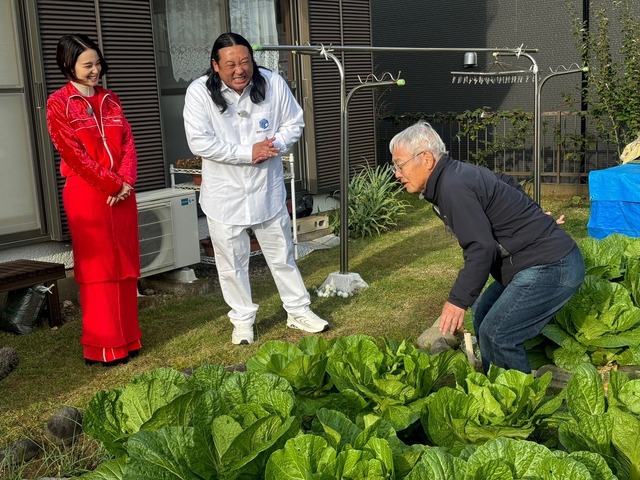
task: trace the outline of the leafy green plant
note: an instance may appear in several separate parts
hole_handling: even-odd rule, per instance
[[[550,127],[547,123],[552,123],[551,129],[553,134],[554,144],[557,149],[560,158],[566,160],[572,160],[578,163],[589,149],[593,149],[597,144],[598,137],[592,132],[584,132],[572,133],[561,119],[554,118],[545,123],[544,116],[542,121],[543,135]],[[574,112],[579,118],[586,113],[583,112]]]
[[[328,358],[327,353],[329,342],[320,336],[309,336],[303,338],[298,345],[276,340],[265,342],[247,362],[247,371],[257,373],[271,373],[286,379],[291,385],[296,396],[296,406],[298,414],[304,417],[314,417],[318,410],[329,406],[342,411],[354,417],[366,407],[367,403],[362,399],[354,395],[343,395],[338,392],[326,370]]]
[[[361,398],[367,407],[364,411],[378,415],[392,425],[398,431],[405,429],[418,420],[430,393],[435,390],[437,382],[449,373],[456,371],[463,376],[470,368],[461,351],[445,351],[435,355],[425,353],[406,341],[400,342],[381,338],[377,339],[364,335],[353,335],[336,339],[327,352],[328,357],[327,370],[336,388],[343,394],[349,394]]]
[[[353,238],[364,238],[381,234],[396,226],[398,218],[406,213],[408,203],[398,197],[404,190],[394,179],[392,168],[388,165],[384,165],[373,168],[367,165],[350,180],[348,189],[349,229],[349,236]],[[341,228],[338,211],[333,211],[329,217],[330,228],[334,233],[339,234]]]
[[[101,442],[113,457],[82,477],[91,480],[156,479],[300,479],[447,479],[558,478],[615,480],[612,469],[624,480],[636,480],[639,446],[640,381],[612,372],[608,404],[600,377],[592,366],[585,366],[563,394],[550,398],[545,396],[551,373],[539,377],[492,366],[487,376],[471,370],[461,352],[450,351],[431,356],[404,342],[353,334],[328,341],[318,336],[306,337],[295,346],[278,341],[266,342],[247,363],[248,372],[229,372],[216,364],[198,367],[190,376],[164,367],[136,377],[124,387],[98,393],[85,413],[85,430]],[[567,452],[555,451],[525,439],[544,423],[560,426],[560,435]],[[316,397],[333,398],[335,408],[318,408],[305,426],[297,401]],[[415,437],[400,436],[417,417],[435,447]],[[343,408],[344,398],[361,400],[361,411],[356,415]],[[455,373],[456,389],[441,385],[445,374]],[[560,415],[558,408],[566,398],[568,411]],[[630,447],[623,454],[620,445],[625,443]]]
[[[477,142],[479,148],[472,150],[470,154],[475,164],[487,166],[487,160],[494,157],[498,153],[502,151],[522,148],[528,136],[533,132],[533,115],[519,109],[510,111],[492,111],[488,106],[472,111],[468,110],[455,116],[459,126],[459,130],[456,136],[458,139],[465,138],[473,142]],[[509,128],[502,131],[496,127],[504,124],[509,125]]]
[[[363,417],[361,424],[356,424],[339,411],[322,409],[317,412],[313,432],[288,440],[283,449],[274,452],[267,463],[265,475],[265,480],[278,480],[308,478],[327,479],[366,479],[402,478],[412,469],[424,450],[424,446],[408,446],[397,438],[395,430],[382,419],[371,415]]]
[[[557,346],[548,348],[554,364],[571,371],[584,361],[599,365],[615,362],[619,365],[640,364],[640,310],[639,306],[640,294],[640,239],[634,239],[618,234],[613,234],[599,241],[588,237],[579,243],[584,258],[587,275],[580,289],[545,328],[542,333]]]
[[[605,0],[591,1],[592,11],[595,21],[591,21],[588,30],[582,22],[582,16],[574,12],[570,12],[574,19],[572,30],[578,42],[578,48],[588,67],[587,84],[583,91],[589,104],[589,114],[602,138],[617,147],[619,155],[625,145],[637,137],[640,132],[640,118],[637,113],[640,109],[640,22],[634,2],[627,0],[616,0],[612,2]],[[610,36],[611,23],[610,19],[614,14],[619,22],[616,27],[622,33],[622,41],[618,52],[614,51]],[[575,103],[574,99],[567,97],[566,101],[571,104]]]
[[[465,376],[468,370],[462,353],[451,351],[432,356],[408,343],[360,335],[352,335],[327,342],[320,337],[305,337],[297,346],[278,341],[266,342],[247,363],[247,372],[269,372],[281,376],[290,382],[296,395],[297,410],[300,415],[313,417],[318,409],[327,408],[339,410],[354,420],[364,415],[373,414],[385,419],[397,430],[403,430],[418,420],[427,395],[435,389],[436,383],[449,373]]]
[[[544,446],[530,441],[501,437],[491,440],[476,448],[467,448],[458,458],[437,448],[429,448],[405,480],[446,480],[453,479],[476,480],[525,479],[551,480],[556,479],[591,480],[616,480],[610,469],[602,458],[597,453],[579,452],[570,454],[550,450]]]
[[[326,373],[327,353],[329,342],[320,336],[307,336],[302,339],[298,345],[276,340],[265,342],[258,350],[255,355],[247,361],[247,371],[258,373],[273,373],[286,379],[292,386],[295,391],[301,394],[311,396],[319,396],[324,391],[330,390],[332,386]]]
[[[587,363],[580,364],[566,386],[567,409],[570,415],[569,420],[560,424],[558,434],[561,443],[570,452],[594,452],[600,454],[620,480],[636,480],[640,479],[640,419],[635,411],[639,405],[636,396],[640,390],[640,384],[631,382],[624,374],[612,370],[607,397],[602,378],[594,366]]]
[[[481,444],[491,439],[502,437],[525,439],[562,405],[562,395],[545,400],[545,395],[552,378],[551,372],[547,372],[539,378],[514,370],[506,370],[492,365],[486,375],[476,372],[470,374],[454,388],[444,387],[428,397],[421,419],[424,430],[435,445],[446,447],[451,453],[458,454],[468,444]]]
[[[101,441],[116,458],[103,464],[87,478],[218,478],[222,479],[253,478],[263,470],[269,455],[300,431],[299,418],[293,415],[294,397],[291,387],[286,380],[272,374],[230,373],[218,366],[204,366],[195,370],[190,378],[170,369],[159,369],[142,375],[123,388],[100,393],[92,399],[85,416],[87,433]]]
[[[407,127],[419,120],[426,120],[434,126],[443,125],[458,129],[455,136],[458,141],[475,144],[475,148],[470,148],[468,154],[475,164],[486,166],[489,159],[493,159],[501,152],[515,149],[520,150],[533,133],[533,115],[520,109],[504,111],[494,111],[487,106],[473,110],[467,110],[461,113],[453,112],[438,112],[434,114],[427,114],[423,113],[411,114],[407,113],[393,117],[393,123],[401,127]],[[504,124],[506,128],[496,128]]]

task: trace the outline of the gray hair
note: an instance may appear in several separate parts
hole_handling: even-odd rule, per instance
[[[391,153],[397,148],[403,148],[416,154],[422,151],[428,151],[433,154],[437,163],[441,157],[447,153],[446,147],[442,139],[429,123],[423,120],[418,121],[418,122],[395,135],[390,142],[389,148]]]

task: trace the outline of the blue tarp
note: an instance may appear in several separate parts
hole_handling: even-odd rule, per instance
[[[591,171],[589,175],[589,189],[591,204],[590,218],[587,226],[589,235],[597,239],[601,239],[613,233],[620,233],[632,237],[640,237],[640,164],[634,163],[628,163],[623,165],[601,170]]]

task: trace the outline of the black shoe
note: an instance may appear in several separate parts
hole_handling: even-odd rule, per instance
[[[85,364],[89,366],[99,364],[105,367],[113,367],[122,364],[126,364],[129,360],[129,356],[107,362],[99,361],[95,360],[85,359]]]
[[[133,359],[139,356],[141,348],[137,350],[129,351],[128,355],[129,359]]]

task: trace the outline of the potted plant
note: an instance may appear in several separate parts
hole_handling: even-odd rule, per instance
[[[180,169],[191,170],[201,170],[202,164],[202,158],[196,155],[196,156],[188,158],[180,159],[176,160],[176,168]],[[200,185],[202,180],[201,173],[190,173],[195,184]]]

